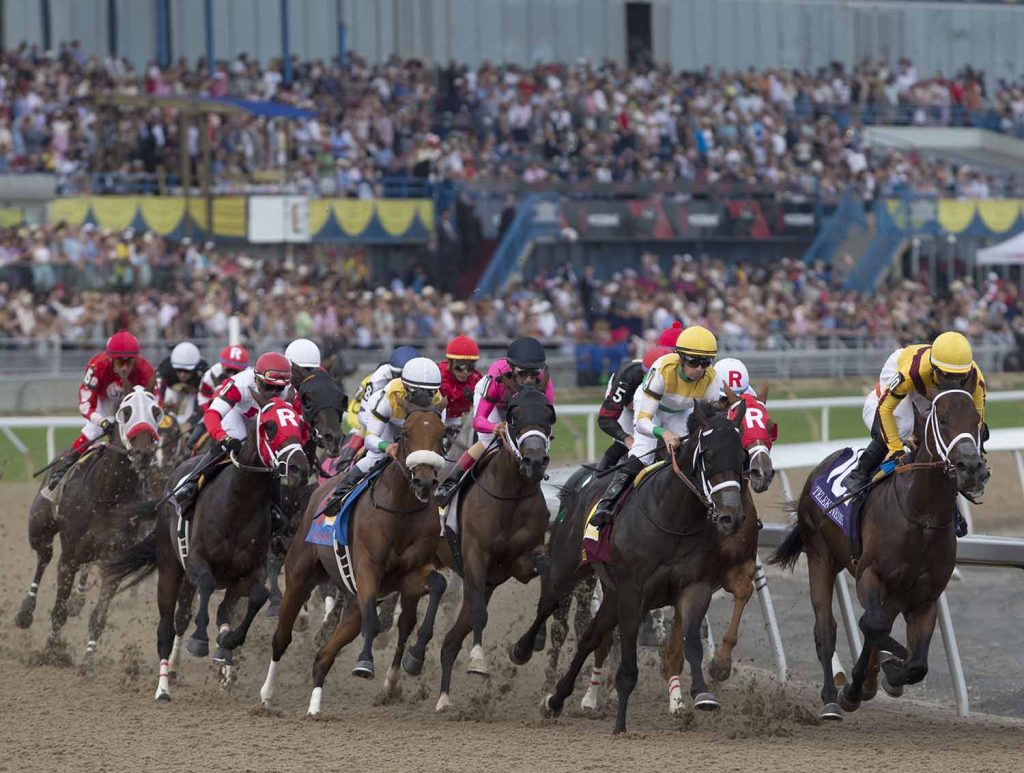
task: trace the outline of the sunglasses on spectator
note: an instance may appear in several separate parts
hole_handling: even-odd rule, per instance
[[[693,368],[708,368],[712,363],[712,358],[683,355],[682,359],[685,364]]]
[[[468,372],[474,369],[476,365],[476,362],[469,362],[462,361],[458,362],[454,362],[451,366],[451,370],[458,372]]]

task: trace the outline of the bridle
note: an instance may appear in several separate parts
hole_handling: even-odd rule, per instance
[[[430,408],[422,408],[408,412],[404,423],[396,441],[398,445],[399,453],[395,458],[394,462],[411,488],[415,481],[412,468],[426,464],[439,471],[445,465],[445,459],[441,454],[427,449],[420,449],[404,455],[404,449],[408,419],[415,413],[434,413],[440,417],[440,411]],[[409,511],[398,511],[383,507],[374,501],[374,506],[393,512],[417,512],[427,505],[429,501]]]
[[[276,477],[282,479],[287,477],[289,464],[296,453],[304,455],[304,451],[300,442],[295,440],[278,449],[274,449],[268,439],[263,441],[262,428],[264,416],[268,411],[276,407],[273,402],[269,402],[258,410],[256,429],[257,455],[263,466],[247,465],[238,460],[234,451],[230,452],[229,457],[232,464],[238,469],[245,472],[272,474]],[[264,449],[269,458],[264,459]]]
[[[308,409],[304,404],[302,387],[319,375],[322,371],[317,370],[304,378],[298,389],[300,401],[302,405],[303,418],[306,422],[309,428],[310,435],[317,447],[325,449],[326,447],[315,423],[316,416],[325,410],[332,409],[337,413],[340,423],[344,420],[344,410],[328,398],[311,389],[306,394],[313,400],[324,396],[323,402],[318,401]],[[327,387],[336,387],[338,395],[344,398],[344,392],[329,375],[325,374],[331,380],[323,385]]]
[[[708,479],[703,456],[703,439],[717,430],[713,429],[703,429],[697,433],[691,462],[691,468],[696,474],[696,483],[682,471],[678,463],[677,454],[670,454],[672,468],[677,477],[683,482],[705,508],[709,519],[713,523],[717,523],[719,519],[717,508],[713,500],[713,495],[719,491],[732,488],[741,488],[741,480],[725,480],[712,485]]]
[[[977,434],[962,432],[947,443],[943,437],[939,423],[936,405],[939,399],[949,394],[958,394],[966,396],[973,401],[973,396],[965,390],[957,389],[939,391],[932,400],[932,407],[925,422],[924,443],[925,449],[933,458],[937,456],[940,461],[931,463],[935,466],[941,466],[945,474],[949,477],[955,477],[955,468],[953,463],[950,459],[950,454],[956,445],[965,441],[970,441],[980,453],[980,428]]]

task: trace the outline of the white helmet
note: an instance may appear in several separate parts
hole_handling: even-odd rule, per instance
[[[170,362],[173,369],[193,371],[199,366],[201,359],[201,354],[197,346],[189,341],[178,343],[173,349],[170,356]]]
[[[717,378],[708,393],[720,399],[724,394],[724,386],[728,386],[737,395],[745,394],[751,392],[749,373],[746,367],[740,360],[733,358],[723,358],[713,365]]]
[[[421,389],[438,390],[441,384],[441,375],[438,365],[427,357],[415,357],[405,364],[402,369],[401,378],[406,387],[412,389]]]
[[[317,344],[307,339],[301,338],[293,341],[289,344],[285,351],[285,355],[291,364],[303,368],[316,368],[321,366],[321,354]]]

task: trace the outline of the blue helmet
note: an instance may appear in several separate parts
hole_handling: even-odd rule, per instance
[[[389,360],[390,367],[395,377],[399,377],[405,365],[411,360],[420,356],[419,352],[415,347],[409,346],[400,346],[394,349]]]

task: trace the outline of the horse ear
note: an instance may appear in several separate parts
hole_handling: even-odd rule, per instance
[[[770,386],[770,382],[764,381],[758,393],[758,397],[761,402],[766,404],[767,402]]]
[[[742,430],[747,404],[745,400],[741,399],[737,399],[732,404],[734,407],[735,413],[732,420],[736,427]]]
[[[698,423],[703,428],[707,428],[708,424],[708,421],[704,405],[702,401],[695,401],[693,412],[692,414]]]
[[[978,372],[976,368],[972,368],[971,374],[963,387],[965,391],[969,392],[973,395],[977,387],[978,377]]]
[[[736,403],[738,399],[736,394],[727,384],[723,384],[723,390],[728,406],[732,406]]]
[[[550,425],[554,425],[557,420],[557,416],[556,411],[553,405],[548,404],[547,409],[548,409],[549,421]]]
[[[407,414],[413,412],[414,408],[407,398],[402,396],[398,398],[398,406]]]
[[[448,401],[447,397],[442,397],[440,401],[437,405],[437,410],[439,414],[445,411],[446,407],[447,407]]]

